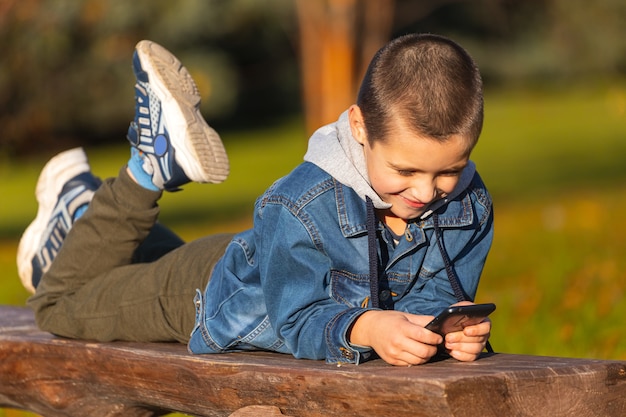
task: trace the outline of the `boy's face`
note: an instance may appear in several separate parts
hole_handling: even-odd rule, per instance
[[[469,159],[466,139],[461,136],[453,136],[443,142],[416,134],[404,127],[400,120],[392,120],[389,137],[382,141],[375,141],[372,147],[369,144],[359,108],[354,105],[350,110],[350,119],[353,136],[363,147],[370,182],[372,187],[383,201],[393,206],[383,214],[385,222],[415,219],[424,213],[428,204],[447,195],[453,191]]]

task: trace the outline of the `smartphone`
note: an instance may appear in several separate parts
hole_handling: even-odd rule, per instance
[[[484,304],[478,304],[449,307],[433,319],[425,328],[444,336],[448,333],[462,330],[465,327],[480,323],[496,309],[496,305],[492,303],[486,303]]]

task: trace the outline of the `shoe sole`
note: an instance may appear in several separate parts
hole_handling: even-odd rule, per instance
[[[82,148],[75,148],[56,155],[45,165],[40,174],[36,185],[35,194],[38,205],[37,215],[31,224],[27,227],[20,240],[17,253],[17,261],[18,273],[25,288],[34,294],[35,290],[32,284],[32,261],[41,245],[41,240],[64,185],[71,179],[84,172],[90,171],[90,167],[86,156]]]
[[[188,71],[177,58],[166,49],[152,41],[142,41],[137,44],[136,48],[143,70],[147,73],[150,86],[161,101],[162,113],[169,131],[171,144],[176,151],[175,155],[176,161],[191,180],[204,183],[219,183],[225,180],[229,173],[229,161],[222,142],[217,132],[209,126],[201,114],[199,108],[201,98],[196,85]]]

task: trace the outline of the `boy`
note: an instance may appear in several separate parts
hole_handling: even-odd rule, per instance
[[[469,157],[481,131],[483,114],[482,83],[475,63],[459,45],[436,35],[408,35],[390,42],[373,58],[356,101],[337,121],[316,131],[311,138],[304,162],[271,186],[255,203],[254,228],[239,234],[210,236],[186,244],[157,222],[159,196],[189,182],[221,182],[228,174],[228,159],[218,136],[200,116],[197,90],[187,71],[167,50],[146,40],[138,43],[133,62],[136,79],[136,114],[128,132],[132,156],[117,178],[101,182],[92,175],[82,149],[69,150],[50,161],[42,171],[37,188],[39,214],[23,236],[18,253],[19,274],[27,287],[37,287],[29,302],[42,329],[62,336],[95,340],[181,341],[195,354],[265,349],[333,363],[359,363],[377,355],[390,364],[407,366],[428,362],[442,344],[452,357],[462,361],[475,360],[486,345],[492,325],[489,320],[443,337],[424,328],[432,316],[455,302],[473,299],[493,236],[491,200]]]

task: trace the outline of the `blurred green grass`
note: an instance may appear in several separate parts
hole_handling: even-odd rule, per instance
[[[494,246],[485,267],[477,301],[497,303],[492,341],[497,352],[525,354],[626,360],[625,330],[626,244],[626,220],[622,214],[626,202],[626,84],[618,82],[592,86],[569,86],[565,89],[489,91],[486,95],[486,118],[484,131],[473,157],[494,198],[496,213]],[[253,201],[273,180],[285,174],[301,160],[307,145],[301,122],[294,121],[275,128],[250,132],[226,132],[222,135],[231,159],[232,175],[223,185],[188,185],[184,192],[164,195],[161,221],[189,240],[207,233],[239,230],[249,226]],[[35,215],[36,207],[33,191],[39,170],[51,154],[27,160],[2,160],[0,166],[2,203],[0,207],[0,304],[23,305],[27,297],[17,278],[15,255],[19,235]],[[103,177],[112,176],[127,159],[128,149],[121,137],[111,148],[87,149],[95,173]]]

